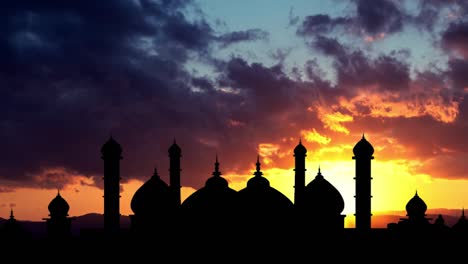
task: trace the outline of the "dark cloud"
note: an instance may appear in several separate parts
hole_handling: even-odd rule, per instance
[[[442,35],[442,44],[446,49],[453,50],[457,52],[462,55],[466,59],[468,59],[468,45],[467,47],[468,39],[468,22],[464,22],[454,23],[449,24],[448,28],[446,30]]]
[[[371,0],[356,0],[357,20],[360,26],[368,33],[372,35],[382,33],[393,33],[401,31],[403,27],[403,23],[404,15],[396,1],[388,0],[375,1]]]
[[[260,30],[249,30],[225,34],[220,37],[215,36],[211,27],[200,15],[185,15],[192,1],[118,1],[93,3],[85,1],[64,2],[56,1],[10,1],[2,6],[0,21],[0,54],[2,61],[0,68],[0,118],[0,134],[4,150],[0,156],[0,176],[27,185],[56,188],[73,182],[70,172],[94,178],[102,173],[102,161],[98,150],[111,134],[122,144],[124,150],[122,166],[122,179],[136,178],[145,179],[151,175],[154,166],[161,167],[163,177],[168,166],[167,149],[175,136],[184,148],[184,170],[189,174],[210,173],[212,157],[200,157],[199,153],[214,153],[213,145],[205,144],[210,140],[221,141],[214,136],[218,130],[226,129],[229,118],[227,109],[241,101],[238,95],[215,92],[212,80],[194,75],[186,70],[185,64],[192,60],[210,61],[210,48],[220,41],[225,44],[262,38],[266,33]],[[204,174],[185,178],[187,185],[198,185],[205,180]],[[64,169],[59,175],[48,169]],[[96,185],[101,186],[100,177],[96,177]]]
[[[263,30],[259,29],[248,29],[250,30],[240,31],[236,31],[227,33],[217,37],[217,40],[223,48],[224,48],[230,45],[240,42],[248,41],[263,40],[267,40],[269,36],[269,33]]]
[[[360,50],[354,50],[341,44],[337,39],[319,36],[310,44],[313,48],[329,56],[332,56],[335,60],[334,64],[337,76],[337,82],[341,85],[347,87],[363,87],[371,85],[375,85],[384,90],[403,90],[408,88],[410,80],[409,71],[409,66],[404,62],[398,59],[396,55],[398,51],[388,55],[381,55],[374,59],[370,58]]]
[[[464,59],[453,59],[449,61],[449,68],[448,73],[453,84],[453,88],[459,91],[463,91],[468,89],[468,74],[467,76],[468,68],[468,60]]]
[[[306,36],[309,35],[314,36],[318,34],[328,33],[332,31],[337,27],[346,25],[352,23],[352,20],[347,18],[342,17],[332,18],[328,15],[322,14],[312,15],[305,18],[300,26],[297,31],[297,34]]]

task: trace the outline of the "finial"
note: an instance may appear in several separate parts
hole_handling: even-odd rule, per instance
[[[262,176],[263,174],[263,172],[261,172],[260,164],[259,155],[257,155],[256,170],[257,171],[253,174],[256,176]]]
[[[320,164],[318,167],[318,174],[321,174]]]
[[[418,196],[418,192],[416,188],[415,196]]]
[[[362,138],[363,139],[365,139],[365,136],[363,131]]]
[[[301,140],[301,136],[299,139],[299,144],[302,144]]]
[[[14,219],[13,210],[11,207],[10,215],[10,219]]]
[[[176,138],[174,136],[173,140],[173,144],[176,144]]]
[[[218,177],[223,174],[219,171],[219,167],[218,156],[216,152],[216,157],[215,161],[216,159],[214,166],[215,164],[215,169],[213,173],[211,174],[215,177]]]
[[[60,190],[61,189],[57,188],[57,196],[60,196]]]
[[[464,207],[462,207],[462,218],[465,218],[464,209]]]
[[[153,176],[155,176],[159,177],[156,166],[155,165],[154,170]]]

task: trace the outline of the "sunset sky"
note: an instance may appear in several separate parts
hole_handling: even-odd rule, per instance
[[[293,200],[294,187],[293,150],[300,140],[307,149],[307,184],[315,177],[319,165],[325,178],[340,191],[345,201],[344,213],[349,227],[354,220],[354,163],[352,149],[364,134],[375,150],[372,166],[372,212],[403,210],[416,191],[430,208],[468,208],[468,56],[468,2],[460,0],[332,0],[328,1],[282,0],[190,0],[62,1],[11,0],[2,2],[0,19],[0,217],[7,218],[12,207],[19,220],[39,220],[48,216],[47,205],[59,191],[70,205],[70,216],[103,212],[103,166],[100,149],[111,134],[123,147],[121,214],[131,214],[130,201],[137,188],[151,177],[155,166],[164,181],[168,182],[169,160],[167,150],[175,138],[182,151],[182,200],[203,185],[212,172],[215,155],[219,157],[220,169],[232,188],[238,190],[243,189],[255,168],[256,156],[260,155],[264,175],[274,187]]]

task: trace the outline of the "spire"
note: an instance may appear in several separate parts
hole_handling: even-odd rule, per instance
[[[260,165],[261,165],[259,159],[259,155],[257,155],[256,170],[254,173],[255,176],[257,177],[261,177],[263,174],[263,172],[261,172]]]
[[[157,171],[156,165],[154,169],[153,177],[158,177],[159,178],[160,177]]]
[[[363,131],[362,138],[363,139],[365,139],[365,135]]]
[[[464,207],[462,207],[462,216],[460,217],[465,218],[464,209]]]
[[[218,157],[216,153],[216,160],[214,164],[215,165],[215,169],[213,173],[211,174],[215,177],[218,177],[223,174],[219,171],[219,166]]]
[[[316,176],[316,178],[323,178],[323,175],[321,173],[321,169],[319,164],[318,168],[318,172]]]
[[[10,219],[13,220],[14,220],[14,217],[13,210],[11,207],[10,215]]]

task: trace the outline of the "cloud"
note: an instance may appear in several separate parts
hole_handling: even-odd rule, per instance
[[[248,29],[250,30],[239,31],[235,31],[231,32],[221,35],[216,38],[217,40],[223,48],[239,42],[251,41],[262,40],[268,40],[269,34],[269,33],[263,30],[259,29]]]
[[[468,60],[468,48],[466,44],[468,41],[468,22],[460,22],[450,23],[447,29],[443,32],[442,37],[442,45],[447,49],[455,52],[459,54],[464,58]]]
[[[367,33],[371,35],[377,35],[381,33],[393,33],[401,31],[403,27],[404,14],[401,10],[396,1],[388,0],[377,1],[367,0],[356,0],[356,6],[357,20],[362,29]]]

